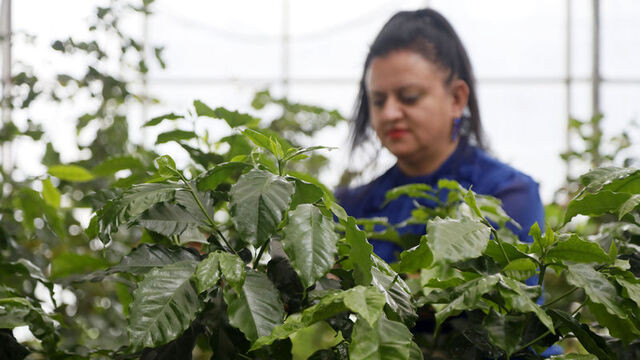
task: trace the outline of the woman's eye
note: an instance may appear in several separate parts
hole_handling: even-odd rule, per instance
[[[405,104],[410,105],[411,105],[417,102],[420,97],[418,94],[413,95],[413,94],[409,95],[403,95],[400,97],[400,101]]]
[[[385,100],[384,98],[373,98],[372,101],[372,105],[377,108],[380,108],[384,106]]]

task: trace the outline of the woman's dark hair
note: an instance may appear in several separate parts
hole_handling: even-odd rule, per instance
[[[369,101],[366,91],[365,77],[373,58],[384,56],[396,50],[409,50],[417,53],[449,73],[446,84],[457,78],[465,81],[470,91],[467,105],[468,111],[463,114],[463,123],[461,127],[461,137],[465,140],[471,140],[479,147],[483,147],[482,131],[474,78],[471,65],[466,51],[461,41],[448,21],[437,11],[430,9],[424,9],[415,11],[404,11],[396,13],[383,27],[371,46],[366,59],[362,76],[352,124],[352,149],[356,148],[368,138],[370,117],[369,110]]]

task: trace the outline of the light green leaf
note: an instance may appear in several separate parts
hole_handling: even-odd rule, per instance
[[[213,118],[217,118],[217,116],[213,110],[207,105],[203,102],[199,100],[194,100],[193,104],[195,109],[198,116],[203,116]]]
[[[618,219],[621,220],[624,216],[640,206],[640,194],[634,194],[618,209]]]
[[[75,182],[84,182],[89,181],[94,179],[94,176],[86,169],[82,167],[75,165],[56,165],[49,167],[48,172],[51,175],[63,180]]]
[[[295,185],[295,191],[290,204],[291,208],[295,208],[301,204],[312,204],[322,199],[323,194],[323,190],[319,187],[314,184],[295,178],[288,178],[288,180],[293,181]]]
[[[174,120],[183,118],[183,116],[172,113],[168,113],[170,114],[166,114],[155,117],[148,121],[143,125],[143,127],[147,127],[154,126],[159,124],[164,120]]]
[[[83,255],[72,253],[63,253],[54,257],[51,263],[51,273],[50,277],[53,281],[59,279],[73,275],[89,273],[89,272],[106,268],[110,265],[106,260],[88,255]]]
[[[581,176],[580,180],[585,187],[581,195],[587,192],[590,193],[594,193],[601,190],[607,190],[615,192],[621,192],[640,193],[640,170],[629,167],[601,167],[593,170],[586,174]]]
[[[400,255],[400,261],[395,268],[395,271],[407,273],[414,273],[424,268],[429,268],[433,260],[433,255],[429,247],[426,236],[422,236],[418,245],[410,249],[403,251]]]
[[[140,160],[134,157],[130,156],[118,156],[114,157],[110,157],[99,164],[92,168],[91,172],[96,176],[107,176],[112,175],[121,170],[130,169],[142,169],[145,167]]]
[[[518,258],[520,259],[515,259],[508,263],[503,269],[503,271],[507,276],[523,281],[529,278],[535,274],[537,270],[538,266],[534,261],[529,258]]]
[[[579,214],[593,216],[597,216],[609,213],[618,213],[620,208],[630,199],[631,194],[625,193],[618,193],[604,190],[593,194],[588,193],[580,197],[569,202],[566,214],[564,220],[565,223],[569,222],[573,217]]]
[[[195,263],[199,261],[199,257],[195,252],[189,251],[184,248],[176,247],[169,247],[158,245],[143,244],[132,250],[128,255],[124,256],[119,264],[109,269],[109,272],[127,272],[133,274],[143,274],[157,267],[161,267],[175,263],[188,261]]]
[[[196,286],[199,293],[201,293],[211,288],[217,284],[221,277],[221,273],[219,267],[219,252],[209,253],[208,257],[203,260],[198,264],[195,272],[195,276]]]
[[[217,119],[218,118],[225,120],[230,127],[234,128],[240,126],[246,126],[250,127],[257,126],[261,120],[248,114],[240,113],[237,111],[230,111],[222,107],[219,107],[212,111]]]
[[[503,242],[500,244],[493,240],[491,240],[487,245],[484,254],[489,256],[495,261],[502,266],[505,266],[511,261],[524,258],[528,258],[527,254],[521,251],[515,246],[511,244]],[[508,258],[507,260],[504,255],[502,251],[503,248]],[[503,245],[501,249],[500,245]]]
[[[372,280],[371,268],[373,267],[372,252],[373,254],[373,247],[366,239],[365,233],[356,226],[355,218],[349,217],[347,222],[344,223],[345,229],[345,237],[346,243],[350,245],[349,254],[349,259],[353,266],[354,275],[353,275],[355,283],[361,285],[370,285]]]
[[[275,154],[275,149],[272,149],[272,143],[270,140],[270,138],[262,133],[252,129],[245,129],[242,133],[248,138],[256,145],[259,147],[269,151]]]
[[[434,189],[430,186],[426,184],[422,183],[417,183],[413,184],[409,184],[397,187],[390,190],[385,194],[385,200],[381,206],[384,206],[390,202],[402,196],[406,196],[410,198],[423,198],[438,202],[439,200],[434,194]]]
[[[57,189],[52,183],[50,177],[42,181],[42,195],[46,203],[53,207],[57,209],[60,207],[60,203],[61,195]]]
[[[403,323],[390,320],[383,316],[372,326],[366,322],[359,319],[355,323],[352,335],[352,340],[349,349],[349,356],[351,360],[408,360],[410,356],[412,339],[413,336],[409,330]]]
[[[490,236],[490,229],[479,221],[468,219],[445,219],[437,218],[427,223],[427,242],[433,254],[434,261],[441,262],[456,262],[481,256],[487,246]]]
[[[298,275],[304,288],[310,287],[319,278],[325,275],[334,264],[337,251],[336,244],[338,237],[333,228],[333,220],[324,216],[316,206],[309,204],[301,204],[294,210],[289,212],[288,224],[284,228],[284,237],[281,241],[285,252],[288,256],[294,269]]]
[[[597,271],[590,266],[585,264],[576,264],[574,265],[568,265],[567,274],[567,280],[570,284],[583,289],[591,301],[604,305],[608,312],[621,318],[626,319],[627,315],[625,311],[621,306],[623,299],[617,293],[615,286],[601,273]]]
[[[346,307],[353,312],[358,314],[372,326],[379,319],[382,314],[385,303],[385,295],[376,290],[375,288],[371,287],[357,286],[344,292],[344,296],[343,300]]]
[[[577,234],[572,234],[567,239],[560,240],[551,247],[547,253],[548,257],[569,261],[587,263],[593,262],[602,263],[609,263],[611,259],[609,256],[597,243],[581,239]]]
[[[252,270],[247,272],[243,287],[237,291],[230,288],[225,288],[223,295],[228,307],[227,312],[230,324],[243,332],[247,339],[253,342],[260,337],[269,335],[276,326],[282,324],[284,316],[284,309],[277,290],[265,274]]]
[[[219,252],[218,259],[219,257],[219,265],[221,273],[224,277],[234,289],[238,289],[244,284],[246,275],[245,269],[245,265],[241,258],[236,255],[224,252]]]
[[[283,212],[288,209],[294,189],[294,186],[283,178],[265,171],[254,169],[240,177],[230,190],[230,210],[232,220],[241,237],[244,241],[257,247],[261,247],[276,230],[278,225],[282,220]]]
[[[219,185],[223,183],[228,179],[240,173],[244,170],[251,167],[251,165],[240,162],[226,162],[218,165],[199,176],[197,182],[197,187],[199,191],[214,190]]]
[[[574,334],[584,348],[590,353],[596,355],[599,360],[616,360],[617,357],[611,350],[604,339],[590,330],[586,324],[582,324],[570,315],[559,310],[549,309],[549,312],[552,316],[555,323],[559,326],[565,327]]]
[[[526,318],[522,315],[508,315],[504,316],[493,310],[491,310],[483,322],[483,326],[486,330],[490,340],[493,344],[497,346],[505,352],[508,358],[517,350],[518,350],[526,322]]]
[[[155,144],[159,144],[166,143],[172,141],[177,141],[175,142],[197,138],[197,134],[193,131],[177,130],[172,130],[158,135]]]
[[[191,282],[191,278],[197,264],[188,260],[168,265],[160,268],[156,268],[147,273],[136,289],[133,294],[133,301],[130,308],[129,331],[132,350],[137,351],[145,347],[155,347],[170,342],[187,329],[195,318],[201,304],[196,290]]]
[[[640,283],[628,281],[618,275],[615,280],[623,287],[626,292],[626,296],[632,300],[636,303],[639,308],[640,306]]]
[[[550,357],[549,359],[552,360],[598,360],[598,357],[594,355],[590,354],[566,354],[564,355],[555,355]]]
[[[640,331],[629,318],[623,319],[610,314],[603,305],[588,301],[587,300],[587,305],[590,311],[595,317],[599,324],[607,328],[611,336],[621,339],[623,343],[627,345],[640,337]]]

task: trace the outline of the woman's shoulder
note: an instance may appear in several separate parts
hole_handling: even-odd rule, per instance
[[[514,186],[531,188],[537,191],[538,187],[538,183],[530,176],[508,164],[499,160],[482,149],[474,148],[474,160],[471,173],[471,182],[474,186],[474,191],[486,194],[494,194],[503,190]]]
[[[334,194],[337,200],[346,210],[351,209],[355,211],[364,207],[368,204],[378,204],[382,202],[387,191],[393,188],[394,166],[383,174],[370,182],[362,185],[350,187],[348,186],[338,186],[334,192]]]

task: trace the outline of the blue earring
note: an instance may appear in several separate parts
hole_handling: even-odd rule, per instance
[[[460,126],[462,119],[459,117],[454,119],[452,128],[451,141],[453,141],[457,140]]]

